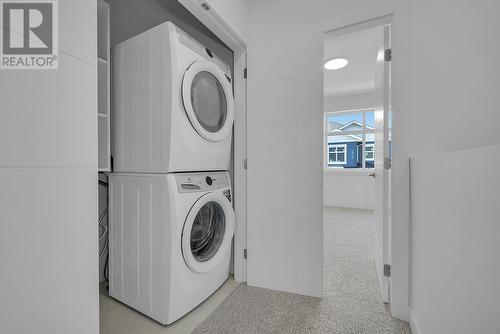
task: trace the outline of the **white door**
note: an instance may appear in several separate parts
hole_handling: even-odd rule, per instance
[[[312,296],[321,297],[323,280],[323,156],[323,35],[307,35],[253,47],[266,51],[249,54],[247,132],[248,169],[247,174],[247,281],[249,285]],[[251,70],[263,67],[267,70]]]
[[[223,140],[231,134],[234,117],[234,101],[230,76],[222,71],[215,63],[204,60],[199,60],[190,65],[184,75],[182,85],[182,95],[184,107],[187,115],[192,125],[199,135],[209,141],[215,142]]]
[[[228,199],[220,193],[208,193],[197,200],[192,207],[187,216],[184,224],[182,236],[182,252],[186,263],[191,270],[198,273],[204,273],[212,271],[220,265],[230,251],[232,238],[234,234],[235,222],[234,212]]]
[[[388,58],[391,55],[384,50],[390,50],[390,28],[388,26],[384,28],[383,40],[378,54],[375,78],[375,148],[374,163],[375,185],[375,221],[376,227],[375,258],[377,274],[383,301],[387,303],[390,301],[390,283],[389,279],[390,271],[390,237],[389,187],[390,177],[390,162],[385,160],[390,156],[388,118],[390,105],[390,62]]]

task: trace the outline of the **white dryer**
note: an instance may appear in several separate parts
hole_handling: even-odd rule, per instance
[[[202,302],[220,287],[228,277],[230,262],[231,244],[235,227],[235,217],[231,202],[231,191],[229,175],[225,172],[200,173],[158,174],[114,173],[110,175],[110,283],[109,294],[115,298],[163,324],[169,324],[183,316]]]
[[[115,172],[126,172],[159,173],[210,170],[228,170],[230,162],[232,129],[234,117],[234,101],[230,68],[209,50],[171,23],[166,22],[112,48],[113,84],[113,116],[114,131],[112,152]]]

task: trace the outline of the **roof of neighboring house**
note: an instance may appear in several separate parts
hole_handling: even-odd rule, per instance
[[[333,131],[333,130],[341,128],[343,125],[343,124],[332,121],[329,121],[328,124],[328,131]]]
[[[328,131],[330,132],[334,132],[334,130],[344,130],[350,127],[357,126],[361,129],[363,128],[363,127],[362,123],[353,120],[351,122],[344,124],[332,121],[329,121],[328,124]],[[366,128],[371,130],[375,129],[374,128],[367,125]]]
[[[356,125],[362,128],[364,128],[363,127],[362,123],[353,120],[353,121],[350,122],[338,128],[341,130],[343,130],[351,126]],[[367,125],[366,128],[369,129],[374,129],[374,128]]]
[[[361,137],[357,135],[350,134],[346,134],[344,135],[337,135],[329,137],[328,143],[332,143],[349,142],[362,142],[362,137]],[[330,132],[342,132],[342,130],[336,129]],[[333,140],[334,138],[334,142]]]
[[[357,142],[362,142],[363,134],[349,134],[349,131],[358,131],[363,129],[363,124],[357,121],[353,120],[353,121],[343,124],[333,121],[329,121],[329,132],[336,133],[342,133],[342,135],[337,135],[329,137],[328,143],[334,143]],[[356,127],[360,129],[351,130],[347,129],[350,127]],[[366,125],[367,129],[372,130],[375,128]]]

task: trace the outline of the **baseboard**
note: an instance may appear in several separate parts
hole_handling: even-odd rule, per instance
[[[412,334],[423,334],[419,329],[419,328],[417,325],[417,323],[413,313],[410,307],[409,312],[409,322],[410,328],[412,332]]]

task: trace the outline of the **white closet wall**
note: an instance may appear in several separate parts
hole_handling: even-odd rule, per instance
[[[96,0],[59,0],[59,70],[17,70],[1,71],[0,80],[0,281],[0,333],[98,334],[97,213],[97,125]]]

